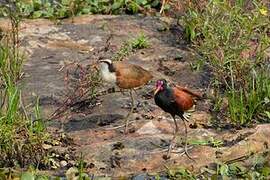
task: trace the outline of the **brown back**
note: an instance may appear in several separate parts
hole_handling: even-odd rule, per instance
[[[182,111],[186,111],[190,109],[194,104],[194,102],[190,94],[184,91],[183,91],[176,87],[173,88],[174,97],[175,101],[178,106],[178,108]]]
[[[176,88],[181,91],[183,91],[194,97],[201,99],[202,99],[202,95],[200,93],[194,92],[184,87],[178,86],[176,84]]]
[[[120,88],[127,89],[139,87],[146,84],[147,82],[153,78],[153,77],[150,72],[137,65],[127,63],[123,62],[114,62],[113,65],[115,67],[117,79],[117,84]]]

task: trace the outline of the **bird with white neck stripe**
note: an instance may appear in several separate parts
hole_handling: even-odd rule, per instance
[[[128,118],[133,111],[134,109],[134,100],[133,96],[132,91],[135,88],[140,87],[148,83],[153,77],[150,72],[140,66],[121,61],[116,61],[112,62],[111,60],[107,59],[99,61],[100,67],[101,77],[102,75],[103,80],[107,82],[117,86],[121,89],[128,89],[130,90],[131,102],[131,109],[125,118],[125,133],[129,132],[128,131],[129,118],[128,120]]]

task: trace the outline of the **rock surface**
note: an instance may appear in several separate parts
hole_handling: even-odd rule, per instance
[[[231,160],[249,153],[262,151],[267,148],[270,142],[270,125],[260,125],[256,127],[232,132],[227,130],[220,132],[213,129],[204,129],[203,125],[208,123],[211,119],[209,113],[210,103],[206,100],[197,103],[196,111],[192,113],[191,120],[197,121],[198,127],[188,129],[190,144],[195,140],[207,142],[211,139],[226,141],[226,145],[218,147],[207,145],[193,145],[189,152],[196,161],[195,163],[180,153],[173,154],[171,159],[165,161],[162,157],[174,130],[174,125],[171,117],[160,110],[154,103],[152,98],[146,99],[147,94],[151,95],[155,80],[159,78],[165,78],[175,83],[203,92],[209,83],[210,76],[207,70],[200,72],[192,72],[190,64],[195,60],[194,55],[181,40],[182,32],[181,28],[172,25],[168,31],[159,31],[158,27],[168,25],[166,21],[153,17],[125,16],[90,16],[75,17],[73,22],[69,20],[63,20],[59,26],[48,20],[26,20],[22,22],[20,29],[21,46],[28,57],[24,67],[25,76],[22,83],[24,99],[28,103],[33,102],[35,98],[34,94],[40,97],[40,102],[44,117],[48,117],[57,108],[64,97],[63,93],[66,89],[64,81],[64,71],[60,71],[64,64],[75,62],[85,65],[93,63],[99,58],[111,57],[121,46],[123,42],[138,35],[142,32],[148,37],[151,46],[146,49],[138,50],[125,60],[140,65],[153,72],[155,79],[139,91],[135,101],[146,104],[146,108],[150,112],[145,112],[144,108],[138,105],[131,118],[133,131],[126,135],[122,134],[121,129],[113,128],[124,123],[122,119],[127,113],[128,109],[122,107],[130,104],[129,94],[113,93],[99,97],[100,105],[95,106],[90,113],[73,116],[63,119],[55,119],[50,128],[56,134],[61,126],[64,132],[71,137],[76,145],[73,150],[78,156],[82,153],[85,161],[92,166],[87,171],[95,175],[122,176],[128,176],[134,174],[143,174],[147,172],[156,172],[164,170],[165,165],[169,167],[178,165],[186,167],[197,172],[203,167],[213,162]],[[106,40],[112,35],[110,51],[102,57],[95,53],[106,44]],[[9,29],[8,21],[2,19],[0,27],[5,30]],[[109,85],[104,85],[100,90],[108,89]],[[182,121],[179,121],[180,128],[184,129]],[[184,130],[182,130],[179,137],[184,137]],[[238,138],[241,134],[245,138]],[[66,161],[62,166],[67,166]],[[217,151],[221,152],[217,157]]]

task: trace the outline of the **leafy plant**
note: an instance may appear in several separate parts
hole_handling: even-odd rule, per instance
[[[248,8],[246,8],[247,4],[242,1],[236,1],[234,2],[213,0],[215,1],[209,1],[205,8],[199,8],[194,4],[192,4],[183,19],[186,37],[194,46],[201,56],[199,63],[204,62],[210,67],[214,76],[213,81],[219,86],[214,86],[218,92],[224,92],[228,99],[228,111],[232,122],[241,125],[248,123],[255,118],[259,119],[258,115],[265,111],[268,112],[265,99],[269,99],[269,68],[264,68],[268,61],[266,57],[266,51],[269,47],[270,42],[270,38],[268,34],[270,27],[270,19],[265,5],[252,0],[252,4],[248,4]],[[218,98],[215,102],[216,111],[220,109],[220,102]],[[254,71],[256,75],[254,78]]]
[[[229,109],[231,120],[242,125],[247,123],[251,121],[254,117],[254,115],[264,112],[265,110],[269,110],[270,86],[270,80],[269,76],[265,73],[261,73],[256,76],[257,77],[250,78],[247,91],[245,92],[242,88],[239,90],[231,89],[233,90],[228,91]]]
[[[112,59],[116,61],[120,61],[122,60],[129,55],[134,51],[139,50],[137,49],[141,49],[148,48],[150,45],[148,39],[143,33],[141,33],[136,37],[125,42],[123,44],[118,52],[114,55]]]
[[[189,180],[196,180],[196,176],[191,173],[191,172],[186,169],[182,167],[179,167],[175,168],[167,168],[167,177],[172,180],[182,179]]]
[[[219,147],[223,145],[223,141],[221,140],[215,139],[212,137],[211,137],[207,140],[193,140],[189,142],[190,144],[195,145],[207,145],[215,147]]]
[[[21,91],[18,85],[18,81],[20,80],[22,73],[22,64],[24,59],[19,50],[19,45],[18,30],[20,19],[16,12],[18,11],[10,8],[12,7],[5,6],[4,8],[11,21],[11,32],[4,33],[4,34],[0,41],[0,128],[0,168],[6,165],[11,166],[18,166],[24,167],[31,163],[38,164],[42,161],[43,156],[45,153],[42,147],[41,148],[43,142],[47,137],[45,131],[45,127],[40,117],[40,110],[38,104],[34,109],[34,116],[30,117],[28,114],[32,112],[24,106],[21,96]],[[31,156],[35,153],[35,157]]]
[[[149,47],[149,43],[147,37],[142,33],[140,34],[135,38],[131,40],[130,41],[130,42],[132,49],[142,49],[147,48]]]
[[[23,56],[19,51],[18,46],[19,38],[18,33],[19,29],[20,17],[9,8],[5,6],[1,6],[5,11],[9,17],[11,21],[11,32],[6,34],[3,33],[3,37],[0,40],[1,41],[0,48],[0,85],[4,85],[6,81],[7,82],[11,81],[11,83],[15,83],[18,79],[19,80],[22,74],[21,72],[23,61]]]
[[[18,0],[14,0],[10,2],[13,2],[19,11],[21,16],[31,18],[41,18],[60,19],[68,17],[73,17],[77,15],[86,14],[124,14],[122,13],[130,14],[143,13],[152,9],[159,9],[161,5],[160,0],[85,0],[87,1],[79,0],[60,0],[56,1],[46,0],[33,0],[29,1],[25,0],[22,1]],[[0,12],[0,14],[5,15],[5,13]]]

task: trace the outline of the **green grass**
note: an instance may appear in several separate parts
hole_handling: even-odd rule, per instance
[[[10,166],[13,167],[15,166],[24,167],[30,164],[38,165],[42,160],[45,153],[42,147],[44,140],[48,137],[45,131],[45,126],[41,118],[38,104],[32,109],[26,108],[22,99],[21,90],[18,85],[18,83],[22,75],[22,66],[24,58],[20,52],[17,42],[18,42],[18,30],[20,18],[10,11],[6,11],[10,13],[9,16],[12,23],[12,31],[3,35],[0,44],[0,167]]]
[[[22,74],[21,72],[22,68],[23,60],[23,56],[19,51],[17,45],[19,41],[18,33],[20,18],[17,16],[18,15],[10,10],[5,11],[7,12],[9,16],[11,21],[12,29],[10,33],[2,33],[2,37],[0,40],[1,41],[0,48],[0,82],[3,86],[7,82],[11,81],[11,83],[14,83],[19,80]]]
[[[234,89],[228,90],[227,94],[229,102],[229,112],[231,120],[242,125],[247,123],[249,122],[258,115],[261,114],[266,119],[267,114],[270,110],[269,106],[270,106],[269,100],[270,98],[270,80],[269,76],[265,73],[259,73],[259,74],[251,78],[250,79],[248,85],[248,91],[244,91],[242,88],[239,90]]]
[[[219,147],[223,145],[223,141],[218,139],[214,139],[213,137],[209,137],[209,139],[207,140],[191,140],[190,139],[189,144],[194,145],[201,145],[206,146]]]
[[[197,8],[195,3],[191,5],[189,10],[182,20],[185,28],[185,38],[190,41],[192,45],[201,55],[197,65],[198,67],[202,67],[202,61],[206,65],[210,67],[213,74],[213,87],[220,93],[225,92],[224,96],[228,101],[228,115],[234,124],[243,125],[255,120],[261,120],[259,114],[265,113],[269,112],[269,107],[267,110],[269,95],[269,68],[265,68],[267,63],[266,49],[270,47],[270,38],[267,34],[270,29],[270,17],[265,5],[256,1],[252,1],[247,7],[247,3],[239,0],[234,3],[227,1],[220,1],[216,0],[209,1],[205,8]],[[216,110],[219,110],[221,102],[220,99],[214,99]]]
[[[120,61],[124,59],[124,58],[128,56],[135,51],[139,49],[144,49],[149,47],[150,45],[149,41],[145,34],[141,33],[134,38],[124,42],[120,49],[118,50],[112,58],[112,60],[116,61]]]
[[[166,177],[167,177],[172,180],[176,180],[180,179],[187,180],[196,180],[196,176],[190,172],[190,171],[185,168],[181,167],[178,167],[174,168],[167,168]]]
[[[42,146],[43,142],[46,138],[45,130],[45,126],[40,118],[40,109],[36,106],[34,110],[34,117],[32,118],[27,114],[31,112],[25,109],[24,105],[22,103],[21,95],[21,91],[16,84],[9,80],[10,81],[5,82],[4,88],[0,90],[1,92],[0,123],[0,167],[7,166],[18,166],[23,167],[30,163],[37,164],[42,160],[43,153]],[[35,157],[31,156],[35,153]]]

